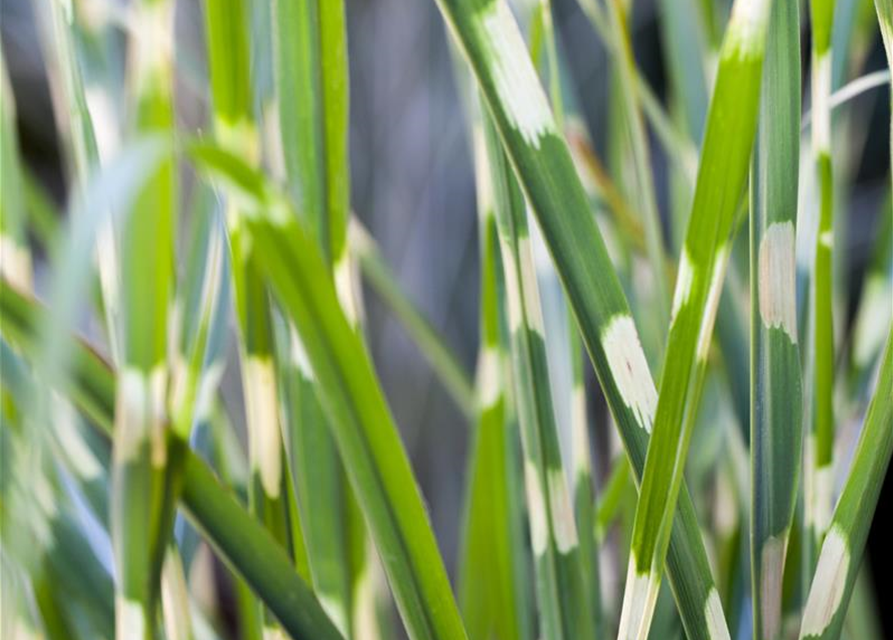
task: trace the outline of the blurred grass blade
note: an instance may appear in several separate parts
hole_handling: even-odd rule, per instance
[[[120,226],[120,282],[121,356],[120,382],[117,388],[111,493],[111,527],[117,571],[116,618],[116,637],[120,640],[155,637],[158,584],[174,506],[168,503],[168,383],[168,321],[173,303],[176,187],[174,158],[170,155],[163,158],[134,202],[133,210]],[[133,35],[129,55],[135,72],[131,131],[173,137],[173,3],[169,0],[139,2],[136,11],[145,28]]]
[[[474,388],[466,372],[454,353],[446,344],[445,340],[430,323],[400,288],[396,276],[384,259],[369,232],[357,218],[353,217],[349,224],[348,238],[351,251],[368,283],[379,296],[415,343],[459,408],[469,421],[476,419],[477,411]]]
[[[72,199],[71,225],[55,256],[49,297],[54,313],[43,318],[31,353],[45,383],[50,386],[56,385],[68,366],[71,353],[68,322],[80,312],[90,278],[91,259],[99,231],[108,223],[111,210],[109,203],[114,203],[122,224],[129,224],[132,206],[171,156],[169,147],[157,137],[132,143],[105,169],[90,180],[80,197]],[[133,525],[143,524],[142,540],[131,540],[139,549],[125,576],[119,575],[119,589],[133,595],[132,599],[118,598],[122,607],[133,604],[129,610],[136,626],[143,622],[143,607],[150,608],[152,578],[151,571],[153,548],[149,541],[158,526],[157,520],[149,524],[151,516],[149,510],[159,505],[162,491],[152,492],[157,500],[154,506],[143,500],[131,503],[134,511],[138,512],[132,521]],[[139,440],[148,455],[148,393],[140,401],[139,410],[131,412],[126,426],[139,429],[137,433],[118,430],[126,445],[120,452],[136,453],[133,448],[128,451],[127,446]],[[32,426],[39,429],[54,427],[43,393],[38,393],[31,401]],[[147,362],[154,356],[152,345],[140,343]],[[124,552],[119,543],[128,535],[115,535],[117,552]],[[148,456],[142,469],[148,469],[151,465]],[[161,357],[163,362],[165,344],[162,339]],[[144,335],[150,339],[157,336],[150,332]],[[139,354],[139,348],[134,344],[133,351]],[[163,430],[156,435],[167,437]],[[155,301],[143,300],[151,306]],[[147,235],[147,244],[153,236]],[[125,489],[119,482],[118,489]],[[147,488],[144,483],[139,489]]]
[[[893,450],[893,352],[893,328],[891,328],[880,364],[874,396],[870,402],[849,475],[824,540],[804,611],[799,638],[820,638],[824,640],[836,640],[840,635],[848,605],[858,575],[870,528]]]
[[[780,636],[782,627],[782,585],[789,533],[796,504],[802,445],[802,405],[799,350],[797,340],[795,280],[795,237],[798,185],[800,125],[800,76],[799,9],[797,1],[774,0],[769,20],[758,136],[751,175],[751,339],[752,343],[751,388],[751,569],[755,638],[773,640]]]
[[[628,306],[566,146],[557,129],[515,21],[504,0],[441,0],[438,4],[471,65],[508,156],[539,223],[572,308],[582,336],[637,477],[641,477],[657,396]],[[708,638],[727,631],[691,500],[685,491],[671,544],[669,566],[679,607],[689,638]]]
[[[242,575],[295,640],[338,640],[342,637],[305,584],[293,569],[286,553],[262,526],[253,520],[227,489],[222,486],[205,462],[188,449],[184,455],[183,489],[179,500],[195,523],[230,567]],[[56,381],[71,396],[78,407],[89,419],[109,448],[113,432],[116,378],[112,369],[92,348],[82,341],[75,341],[72,348],[71,367],[67,377]],[[46,310],[37,302],[18,291],[4,279],[0,279],[0,326],[5,337],[22,349],[44,372],[45,366],[40,364],[41,324],[45,323]]]
[[[298,208],[315,237],[335,281],[342,306],[355,327],[359,324],[359,302],[347,242],[349,212],[348,117],[348,79],[343,1],[273,1],[275,29],[275,70],[281,138],[287,176]],[[372,590],[360,582],[371,577],[362,520],[355,516],[356,508],[322,410],[312,375],[300,358],[289,357],[285,375],[292,391],[286,398],[290,424],[289,454],[294,460],[295,483],[314,586],[331,615],[347,635],[364,633],[373,638],[374,628],[356,629],[354,617],[370,619],[374,606],[371,600]],[[287,351],[304,352],[297,332],[291,327]]]
[[[246,418],[251,476],[249,493],[251,510],[284,549],[291,550],[285,472],[279,397],[274,364],[272,312],[267,287],[251,257],[250,240],[246,232],[240,203],[236,197],[228,197],[225,216],[230,248],[234,298],[240,335],[239,348]],[[256,167],[260,159],[259,139],[252,108],[253,98],[250,73],[248,4],[243,0],[227,4],[209,0],[204,3],[205,21],[214,118],[214,133],[222,147],[244,159],[247,167]],[[272,619],[265,614],[263,623],[265,631],[275,629]]]
[[[697,184],[678,273],[665,364],[661,379],[661,391],[656,411],[653,440],[649,450],[637,508],[620,631],[620,638],[643,638],[647,636],[663,570],[677,496],[683,481],[683,474],[706,365],[738,205],[746,181],[757,117],[765,38],[771,0],[736,0],[721,52],[718,73],[707,122]]]
[[[526,563],[527,549],[522,547],[523,533],[518,500],[521,494],[520,476],[513,444],[514,429],[507,416],[509,397],[508,354],[505,348],[501,328],[503,318],[500,300],[503,290],[495,213],[483,131],[477,121],[473,136],[481,261],[481,306],[480,315],[481,341],[477,370],[477,404],[480,408],[467,465],[458,586],[456,590],[470,640],[483,640],[492,637],[502,640],[533,640],[533,618],[527,596]]]
[[[51,61],[49,76],[60,130],[67,134],[69,158],[76,185],[82,188],[95,170],[100,166],[100,155],[76,44],[76,34],[79,27],[75,10],[80,7],[64,0],[52,0],[38,6],[37,15],[42,24],[43,48],[47,59]],[[119,293],[121,275],[117,231],[113,220],[109,219],[102,229],[97,240],[96,255],[107,333],[113,357],[117,362],[121,354],[121,320],[119,316]],[[107,91],[94,86],[92,92],[95,104],[104,104],[110,102]],[[101,126],[114,130],[115,122],[102,122]],[[105,118],[112,118],[111,114],[104,113]]]
[[[63,490],[65,478],[54,464],[44,429],[36,428],[28,411],[28,404],[37,392],[33,387],[39,383],[4,339],[0,344],[0,390],[3,396],[0,437],[0,466],[3,470],[0,480],[0,532],[5,555],[29,576],[35,605],[48,638],[62,640],[97,636],[110,637],[114,631],[113,582],[87,539],[87,532],[80,526],[76,505]],[[79,588],[87,580],[92,589]]]
[[[579,540],[567,481],[562,462],[551,392],[543,331],[543,317],[527,225],[527,215],[523,196],[504,156],[492,124],[485,118],[484,129],[506,290],[507,310],[513,367],[514,394],[520,422],[524,455],[523,466],[540,617],[540,632],[543,637],[556,639],[589,638],[594,636],[593,620],[589,613],[579,556]]]

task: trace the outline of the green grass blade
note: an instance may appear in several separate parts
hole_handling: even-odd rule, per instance
[[[772,640],[781,634],[783,576],[790,528],[796,504],[802,445],[802,403],[799,350],[797,340],[795,280],[795,238],[798,184],[800,125],[800,77],[799,8],[797,2],[776,0],[772,7],[768,29],[759,130],[751,177],[751,339],[752,343],[751,388],[751,570],[755,637]]]
[[[825,536],[804,612],[800,630],[800,638],[820,638],[824,640],[836,640],[840,635],[848,606],[858,574],[872,521],[893,451],[893,348],[893,329],[891,329],[880,364],[874,396],[870,402],[849,475]]]
[[[222,486],[206,463],[189,450],[185,454],[181,503],[195,523],[227,563],[244,578],[280,621],[284,629],[297,639],[340,640],[341,636],[308,587],[294,570],[284,550],[259,523],[255,522],[227,489]],[[85,342],[75,341],[68,375],[58,383],[91,422],[108,447],[112,439],[116,391],[116,376],[108,363]],[[47,312],[40,304],[17,290],[4,279],[0,279],[0,324],[4,336],[35,359],[40,357],[40,329]]]
[[[286,173],[295,191],[295,200],[316,238],[335,280],[341,304],[355,328],[359,323],[359,303],[354,272],[347,242],[349,212],[348,115],[348,81],[344,3],[306,0],[299,2],[274,2],[276,79],[282,149],[286,151]],[[366,556],[366,539],[361,518],[355,516],[356,508],[317,396],[314,381],[305,368],[293,366],[288,376],[295,379],[289,409],[294,437],[290,453],[295,459],[296,484],[315,589],[343,630],[373,634],[373,629],[355,629],[354,618],[371,617],[374,606],[368,582],[371,558]],[[292,328],[292,351],[304,349],[297,334]]]
[[[504,0],[443,0],[438,4],[470,63],[509,158],[543,232],[588,351],[637,477],[641,477],[657,396],[622,289],[615,275],[567,147],[558,132],[513,16]],[[726,628],[690,497],[683,491],[670,550],[669,566],[675,594],[689,638],[710,638]]]
[[[642,638],[647,635],[661,578],[677,495],[683,481],[683,474],[710,345],[710,340],[728,258],[735,217],[746,180],[757,119],[766,27],[771,1],[762,0],[736,0],[724,40],[716,83],[707,122],[697,184],[677,279],[669,337],[652,442],[648,454],[636,515],[620,633],[621,638]]]
[[[596,520],[592,462],[590,455],[589,425],[584,372],[585,356],[576,324],[569,314],[570,351],[572,360],[571,431],[573,457],[572,472],[572,490],[574,516],[579,532],[579,557],[583,578],[586,598],[594,626],[595,637],[602,637],[607,633],[602,604],[598,537],[593,535]]]
[[[284,549],[291,549],[292,543],[289,528],[285,465],[279,397],[275,372],[272,312],[268,289],[251,257],[250,238],[246,233],[242,206],[234,197],[226,201],[226,221],[231,257],[234,297],[239,328],[243,395],[245,403],[251,477],[249,503],[252,511]],[[247,2],[224,3],[208,0],[204,6],[215,135],[225,149],[244,158],[250,168],[258,165],[260,159],[259,140],[252,107],[253,94],[251,85],[248,30],[249,15]],[[272,619],[266,613],[263,622],[265,629],[274,628]]]
[[[400,611],[411,638],[464,638],[465,634],[412,472],[360,337],[351,329],[338,301],[332,281],[323,275],[324,267],[319,253],[290,214],[272,218],[256,218],[249,222],[258,258],[301,336],[318,389],[324,392],[321,397],[354,490],[359,499],[389,579]]]
[[[465,638],[465,633],[412,471],[360,337],[353,331],[336,297],[334,283],[327,277],[320,253],[289,213],[275,218],[253,218],[249,223],[258,259],[301,336],[318,389],[353,488],[359,500],[390,581],[395,598],[411,638]]]
[[[589,638],[595,636],[584,588],[577,531],[567,480],[563,468],[551,395],[540,301],[527,225],[524,199],[505,158],[491,123],[484,121],[486,144],[506,290],[513,370],[514,392],[521,428],[528,515],[537,585],[541,635],[548,638]]]
[[[458,596],[469,639],[478,640],[494,637],[500,640],[530,640],[533,636],[532,618],[527,600],[525,566],[516,560],[528,555],[522,544],[523,532],[515,498],[520,495],[519,471],[511,440],[514,431],[506,414],[509,401],[507,367],[509,357],[502,338],[500,297],[503,290],[495,214],[483,130],[479,127],[474,134],[476,183],[479,219],[481,262],[481,340],[477,372],[477,404],[480,408],[469,459],[459,569]]]
[[[811,295],[813,320],[814,383],[815,388],[812,415],[812,429],[807,441],[806,468],[805,473],[806,527],[811,530],[815,546],[819,543],[828,525],[833,505],[832,486],[833,482],[834,402],[835,345],[833,326],[832,256],[833,238],[833,173],[831,153],[831,125],[830,100],[832,77],[832,58],[831,39],[835,0],[810,0],[813,33],[811,58],[812,72],[812,150],[818,178],[819,198],[819,217],[813,266]]]
[[[244,197],[254,195],[254,209],[245,216],[246,229],[251,235],[254,259],[258,260],[300,336],[314,380],[353,488],[359,500],[391,586],[398,607],[411,638],[465,638],[465,632],[412,471],[362,340],[346,317],[320,251],[306,233],[286,200],[266,188],[263,178],[229,153],[204,147],[202,154],[192,156]]]
[[[167,505],[167,459],[176,457],[168,448],[168,320],[173,302],[175,209],[176,204],[175,165],[172,154],[162,159],[133,203],[133,210],[120,226],[120,273],[121,365],[117,390],[111,490],[111,527],[118,581],[116,599],[116,637],[120,640],[154,637],[159,578],[173,505]],[[131,132],[152,133],[172,138],[174,120],[173,101],[173,3],[166,0],[141,2],[136,10],[144,27],[130,43],[130,58],[135,70]]]

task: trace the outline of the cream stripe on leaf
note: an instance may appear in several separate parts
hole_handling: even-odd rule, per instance
[[[893,345],[893,328],[891,326],[879,367],[875,390],[868,409],[847,479],[822,545],[803,615],[799,638],[820,638],[824,640],[836,640],[840,635],[867,541],[868,535],[893,452]]]
[[[542,636],[552,638],[592,637],[594,631],[585,595],[582,571],[578,556],[578,537],[562,462],[551,394],[542,324],[542,313],[528,232],[524,199],[503,154],[491,122],[485,118],[484,126],[506,287],[520,298],[508,306],[514,389],[521,431],[530,526]]]
[[[670,539],[671,528],[706,369],[706,359],[728,255],[728,246],[741,196],[746,183],[758,112],[763,58],[770,5],[769,0],[736,0],[723,42],[716,81],[707,120],[697,182],[684,245],[691,268],[690,289],[680,300],[669,334],[652,437],[647,456],[633,530],[629,575],[636,577],[627,581],[621,625],[625,639],[647,637]],[[676,286],[687,286],[687,277]]]
[[[797,329],[795,278],[795,232],[798,190],[800,126],[800,47],[799,6],[795,0],[774,0],[769,21],[760,119],[751,175],[750,259],[751,263],[751,414],[750,435],[751,457],[751,563],[754,635],[761,640],[775,640],[781,634],[782,596],[781,591],[788,539],[797,498],[802,442],[802,394]]]
[[[517,91],[526,96],[543,90],[529,85],[535,82],[535,72],[526,51],[515,44],[521,37],[503,38],[495,42],[488,39],[483,23],[485,17],[495,12],[508,13],[503,0],[438,0],[438,4],[455,38],[471,67],[500,137],[501,142],[535,215],[565,290],[576,321],[636,475],[641,478],[649,436],[621,393],[603,346],[603,335],[614,316],[630,316],[629,307],[590,209],[588,200],[564,140],[556,134],[554,121],[542,122],[540,112],[534,144],[519,131],[516,124],[514,99],[504,101],[493,66],[493,49],[497,48],[501,57],[512,56],[514,65],[528,66],[530,70],[517,74]],[[693,506],[685,490],[674,523],[669,559],[669,571],[686,633],[693,639],[709,639],[705,607],[713,582]],[[503,28],[517,30],[517,25],[506,17]],[[637,381],[637,387],[655,386],[652,380]],[[636,346],[628,345],[628,351],[638,350]]]

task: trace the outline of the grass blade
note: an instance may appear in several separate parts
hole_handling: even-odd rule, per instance
[[[767,0],[736,0],[724,40],[716,83],[708,116],[695,194],[677,279],[669,337],[652,442],[649,448],[637,509],[620,632],[621,638],[642,638],[647,635],[659,587],[672,524],[674,507],[683,479],[683,473],[698,403],[738,205],[746,180],[757,117],[766,29],[771,2]]]
[[[334,274],[340,302],[356,328],[359,322],[359,301],[347,241],[349,210],[349,170],[347,154],[348,80],[343,2],[300,1],[274,3],[276,30],[276,80],[286,172],[298,206]],[[295,459],[296,482],[315,588],[343,629],[374,637],[374,629],[357,629],[355,620],[373,618],[371,571],[365,532],[321,408],[312,375],[293,364],[287,376],[294,379],[289,408],[294,436],[290,453]],[[296,332],[291,328],[291,350],[303,348]]]
[[[758,137],[751,176],[751,336],[752,344],[751,387],[751,568],[755,636],[765,640],[777,638],[781,632],[783,575],[790,528],[796,504],[802,444],[802,403],[795,292],[795,234],[798,187],[800,116],[799,6],[796,2],[777,0],[773,4],[769,21]]]
[[[273,359],[274,342],[271,305],[267,288],[251,257],[250,238],[247,234],[240,203],[233,197],[226,202],[226,223],[229,240],[236,311],[241,337],[240,350],[243,395],[245,404],[251,474],[249,503],[252,513],[259,518],[283,548],[291,550],[292,540],[289,531],[284,454],[278,390]],[[248,10],[245,1],[226,4],[210,0],[205,5],[205,18],[214,118],[215,135],[223,147],[245,159],[250,167],[259,163],[259,140],[252,109],[252,93],[249,67]],[[269,615],[265,613],[263,625],[274,633],[275,625]]]
[[[814,397],[812,415],[812,431],[807,442],[805,489],[806,511],[806,527],[811,530],[815,545],[819,544],[829,523],[833,501],[832,491],[833,475],[832,463],[834,434],[834,379],[835,357],[833,322],[832,263],[833,229],[833,177],[831,151],[831,124],[830,99],[832,79],[832,56],[831,39],[835,0],[810,0],[813,30],[811,59],[812,71],[812,149],[817,171],[819,192],[819,219],[813,267],[812,295],[814,371]]]
[[[262,176],[225,151],[204,146],[193,157],[244,198],[254,197],[254,209],[245,213],[246,230],[251,234],[253,253],[299,333],[315,381],[352,486],[358,498],[408,632],[413,640],[420,638],[464,640],[466,636],[419,490],[362,340],[345,315],[320,252],[300,224],[287,201],[269,189]]]
[[[548,638],[592,638],[594,631],[585,593],[579,554],[578,535],[569,491],[562,463],[551,393],[543,330],[543,318],[527,226],[527,215],[523,197],[504,157],[491,124],[485,120],[488,156],[506,289],[513,370],[514,392],[521,428],[528,513],[536,574],[542,636]]]
[[[37,13],[42,23],[44,52],[52,64],[50,74],[57,114],[66,118],[59,126],[60,130],[68,132],[69,157],[76,184],[82,188],[91,175],[100,165],[100,155],[87,96],[87,89],[81,72],[75,38],[79,26],[76,20],[75,6],[62,0],[54,0],[40,6]],[[119,362],[121,350],[121,322],[119,310],[120,262],[114,221],[110,219],[101,231],[97,242],[96,255],[108,338],[114,359]],[[107,92],[103,88],[93,87],[94,99],[109,101]],[[115,124],[107,122],[102,124],[111,129]]]
[[[635,63],[626,12],[620,0],[607,0],[610,31],[614,40],[613,49],[621,98],[624,109],[631,154],[634,164],[631,188],[636,201],[636,208],[644,220],[647,252],[655,282],[655,302],[652,308],[657,312],[659,326],[666,326],[669,319],[669,299],[667,291],[664,242],[651,172],[651,162],[647,139],[635,85],[636,79]]]
[[[507,415],[510,398],[507,371],[509,356],[505,348],[501,328],[504,322],[503,308],[500,303],[503,290],[495,213],[483,129],[479,124],[473,134],[480,237],[481,265],[481,344],[478,360],[477,404],[480,408],[469,460],[458,586],[458,596],[469,638],[477,640],[493,637],[503,640],[529,640],[534,636],[526,587],[526,550],[523,546],[522,520],[517,499],[520,495],[520,476],[513,444],[514,429]]]
[[[26,236],[24,199],[20,189],[21,182],[21,170],[19,160],[18,138],[15,124],[16,116],[11,87],[4,59],[0,53],[0,88],[3,92],[0,96],[0,164],[0,181],[2,188],[0,195],[0,274],[14,284],[24,290],[30,290],[32,285],[32,273],[31,258]]]
[[[566,145],[557,130],[514,19],[504,0],[443,0],[438,3],[471,66],[509,158],[538,221],[560,277],[585,344],[637,477],[641,477],[657,396],[622,289],[615,275]],[[726,628],[690,497],[684,491],[671,544],[669,566],[677,601],[689,638],[710,638]]]
[[[840,636],[848,605],[858,574],[872,520],[893,450],[893,332],[891,328],[880,364],[875,392],[868,409],[849,475],[825,536],[804,612],[799,638],[820,638],[824,640],[834,640]]]
[[[333,432],[354,490],[359,499],[389,579],[399,609],[411,638],[464,639],[465,634],[418,488],[361,339],[351,328],[336,297],[333,281],[322,275],[325,269],[319,252],[290,214],[275,218],[253,218],[249,224],[259,261],[300,334]]]
[[[116,632],[117,640],[152,639],[155,633],[159,578],[174,506],[168,503],[168,458],[177,458],[168,446],[168,320],[173,302],[175,209],[176,195],[174,158],[169,154],[162,159],[135,200],[131,214],[120,224],[120,309],[121,365],[117,390],[111,490],[111,529],[117,571]],[[174,116],[172,96],[173,82],[173,3],[167,0],[141,2],[136,10],[145,27],[130,43],[130,58],[136,70],[131,129],[137,133],[154,133],[172,138]]]
[[[183,488],[179,500],[194,522],[228,564],[245,579],[296,640],[338,640],[342,637],[321,607],[309,588],[293,569],[286,553],[264,528],[253,520],[228,490],[223,488],[207,464],[188,449],[184,455]],[[109,447],[112,439],[116,390],[116,377],[110,365],[93,349],[83,341],[75,341],[69,375],[59,382]],[[34,358],[39,358],[40,328],[47,312],[39,303],[17,290],[4,279],[0,279],[0,322],[4,336]]]

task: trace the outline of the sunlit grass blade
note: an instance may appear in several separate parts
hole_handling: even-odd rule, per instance
[[[504,322],[502,300],[504,293],[491,180],[486,159],[484,132],[477,121],[473,137],[481,261],[481,307],[480,316],[481,338],[477,370],[477,404],[479,411],[467,467],[467,477],[457,593],[470,640],[481,640],[492,637],[502,640],[531,640],[533,636],[533,619],[527,592],[526,549],[522,543],[524,539],[518,499],[521,495],[520,472],[514,445],[514,426],[509,422],[507,405],[510,401],[508,368],[509,359],[501,329]]]
[[[295,572],[285,551],[260,524],[253,520],[227,489],[222,486],[205,462],[188,449],[184,456],[183,488],[179,500],[194,522],[230,567],[245,579],[276,616],[286,630],[296,639],[338,640],[342,637],[312,594],[310,589]],[[110,450],[114,421],[116,376],[110,366],[93,348],[78,339],[73,346],[70,371],[58,384],[70,395],[80,411],[90,418],[91,423]],[[38,358],[40,351],[40,326],[47,312],[41,305],[17,290],[4,279],[0,279],[0,324],[4,336],[33,358]]]
[[[795,292],[795,238],[798,184],[800,125],[800,79],[799,8],[796,1],[776,0],[771,9],[767,38],[760,120],[751,176],[751,339],[752,343],[751,384],[751,571],[755,637],[765,640],[778,638],[782,629],[782,585],[789,533],[796,504],[802,445],[802,403]]]
[[[874,395],[869,405],[849,475],[825,536],[803,615],[799,638],[821,638],[825,640],[834,640],[840,636],[848,605],[858,575],[870,528],[893,450],[893,347],[893,328],[891,328],[880,364]]]
[[[540,225],[588,351],[637,477],[643,468],[657,395],[620,283],[616,277],[567,147],[557,129],[514,19],[504,0],[443,0],[438,4],[470,63],[512,165]],[[684,491],[670,549],[669,568],[679,609],[690,638],[708,638],[727,631],[691,500]]]
[[[193,622],[190,610],[190,599],[182,561],[176,545],[172,543],[168,545],[165,555],[162,571],[161,604],[162,614],[167,637],[171,640],[192,640],[194,636],[193,631]]]
[[[708,116],[694,200],[678,272],[660,396],[657,405],[653,438],[648,454],[636,515],[620,633],[621,638],[644,638],[647,634],[661,579],[677,495],[683,481],[683,473],[706,366],[713,327],[728,258],[736,211],[746,182],[757,117],[766,29],[771,3],[765,0],[736,0],[724,40],[716,83]]]
[[[814,365],[812,420],[811,432],[807,439],[807,447],[805,476],[806,526],[811,530],[815,546],[819,544],[829,523],[833,502],[833,490],[834,396],[835,344],[833,325],[833,286],[832,263],[833,231],[833,180],[831,146],[831,123],[830,100],[832,77],[832,54],[831,39],[835,0],[810,0],[812,30],[811,70],[812,108],[812,149],[818,181],[819,199],[818,224],[812,273],[811,293],[813,325],[812,333]]]
[[[168,456],[177,457],[168,447],[168,330],[174,292],[174,237],[176,221],[176,167],[172,155],[164,156],[133,203],[133,209],[120,226],[120,277],[119,284],[121,354],[116,403],[111,492],[111,528],[117,572],[116,613],[116,636],[118,640],[151,639],[155,635],[159,576],[174,506],[168,499]],[[173,100],[173,1],[143,1],[135,8],[144,26],[130,43],[129,57],[135,70],[130,128],[133,134],[155,134],[172,139],[174,119]]]
[[[348,239],[351,251],[366,281],[398,320],[415,343],[457,405],[469,421],[475,419],[477,410],[474,387],[468,375],[454,352],[449,349],[444,339],[400,288],[396,276],[384,259],[368,230],[354,216],[349,223]]]

